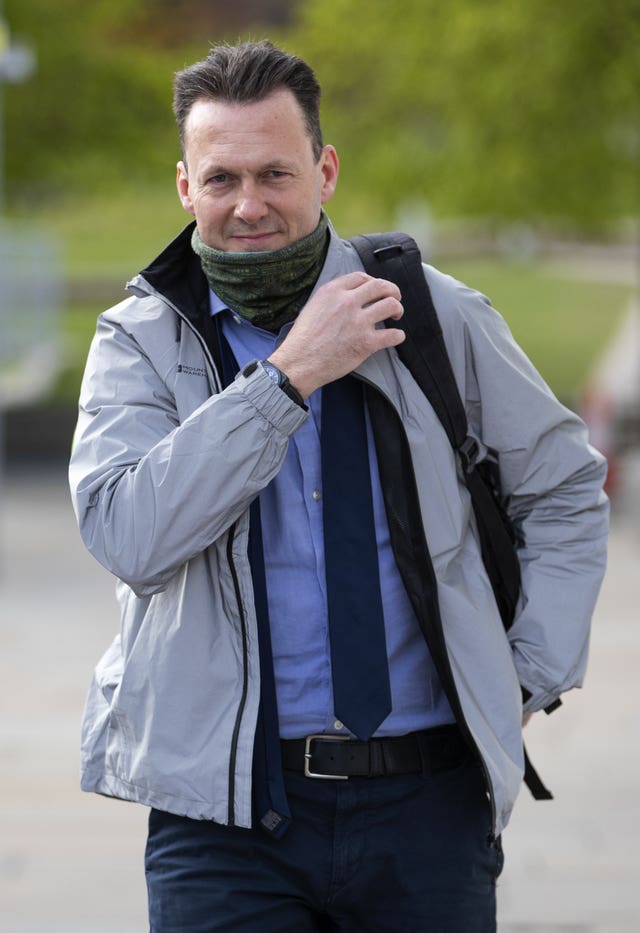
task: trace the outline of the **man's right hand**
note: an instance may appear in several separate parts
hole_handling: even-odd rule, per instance
[[[305,399],[316,389],[349,373],[376,351],[399,345],[406,337],[400,329],[379,326],[386,318],[399,319],[404,312],[398,287],[393,283],[383,279],[374,278],[363,272],[353,272],[335,279],[323,285],[303,308],[286,338],[268,359],[287,376],[291,383]]]

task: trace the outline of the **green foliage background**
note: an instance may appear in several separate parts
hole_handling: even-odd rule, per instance
[[[46,0],[11,0],[5,3],[5,16],[16,39],[22,37],[36,48],[37,74],[29,81],[5,89],[7,192],[10,204],[36,211],[40,205],[78,194],[85,196],[117,191],[118,186],[144,181],[157,183],[170,172],[176,153],[171,112],[171,73],[184,62],[179,55],[145,40],[141,13],[150,0],[96,0],[89,4],[76,0],[51,3]]]
[[[374,196],[382,222],[389,221],[398,202],[409,195],[423,197],[437,214],[527,220],[590,231],[637,210],[640,100],[640,3],[636,0],[446,0],[404,0],[400,5],[382,0],[336,0],[304,3],[292,46],[316,64],[326,96],[325,124],[342,149],[352,154],[342,187],[361,199]]]
[[[326,139],[335,143],[343,155],[343,177],[334,209],[349,228],[389,226],[406,199],[425,201],[438,216],[481,216],[499,222],[519,220],[575,231],[594,232],[637,212],[640,141],[640,0],[446,0],[299,0],[289,28],[246,27],[244,37],[268,35],[309,60],[316,69],[324,89],[323,119]],[[7,0],[4,12],[14,35],[27,37],[37,48],[38,72],[34,80],[5,90],[8,192],[12,204],[29,208],[69,195],[112,192],[120,187],[164,184],[173,171],[177,148],[170,107],[172,71],[205,55],[211,40],[234,39],[217,3],[155,0],[59,0]]]

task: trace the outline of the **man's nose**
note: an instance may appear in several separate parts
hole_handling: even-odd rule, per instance
[[[236,218],[240,219],[249,224],[254,224],[264,217],[268,213],[268,209],[258,187],[254,184],[247,184],[242,187],[235,207],[234,214]]]

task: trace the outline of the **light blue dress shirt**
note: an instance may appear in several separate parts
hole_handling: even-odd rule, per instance
[[[334,717],[324,557],[320,435],[321,391],[315,391],[308,400],[309,418],[291,439],[281,470],[260,495],[260,504],[273,659],[281,739],[291,739],[322,732],[345,734],[348,730]],[[393,710],[375,733],[379,736],[399,735],[453,721],[454,718],[401,579],[391,547],[371,428],[367,415],[367,426],[373,500]],[[241,369],[253,359],[265,359],[279,346],[292,325],[287,325],[276,335],[256,327],[227,309],[223,302],[211,291],[211,314],[222,313],[222,330]]]

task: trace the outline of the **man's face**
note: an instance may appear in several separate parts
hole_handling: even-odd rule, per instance
[[[303,114],[293,94],[287,90],[278,90],[261,101],[244,104],[205,100],[196,101],[188,116],[185,129],[185,163],[178,162],[177,185],[183,208],[195,216],[200,236],[206,244],[219,250],[234,252],[273,250],[283,247],[311,233],[318,224],[321,206],[333,195],[338,175],[338,158],[332,146],[325,146],[318,161],[314,159],[311,141],[305,126]]]

